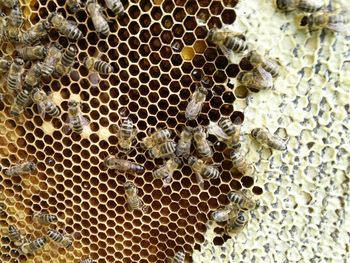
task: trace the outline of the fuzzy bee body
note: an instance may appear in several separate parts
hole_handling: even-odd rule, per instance
[[[157,131],[152,134],[151,135],[146,137],[142,140],[142,144],[144,148],[149,149],[159,144],[161,144],[168,140],[169,139],[171,135],[171,131],[168,129],[164,129]]]
[[[240,211],[236,217],[229,219],[229,220],[225,228],[226,233],[230,235],[240,233],[247,224],[248,222],[248,214],[244,211]]]
[[[31,161],[27,161],[29,162],[24,162],[20,164],[15,165],[5,170],[4,173],[7,176],[15,176],[13,175],[19,176],[24,174],[31,173],[37,170],[37,167],[35,163]]]
[[[22,236],[17,227],[13,225],[9,225],[8,230],[8,234],[11,241],[13,241],[16,246],[20,246],[24,241]]]
[[[55,67],[55,73],[61,76],[68,74],[74,62],[76,54],[77,54],[77,49],[73,46],[69,46],[65,51],[58,62]]]
[[[51,24],[46,20],[41,20],[22,34],[21,37],[21,42],[22,42],[26,45],[32,45],[39,42],[40,39],[45,37],[48,36],[48,32],[51,27]]]
[[[11,23],[7,23],[6,30],[8,40],[12,43],[15,44],[19,43],[21,39],[20,36],[21,36],[21,32],[19,28]]]
[[[270,73],[273,78],[277,77],[279,74],[279,65],[273,60],[269,58],[264,57],[257,52],[255,51],[250,51],[247,56],[247,58],[251,64],[255,67],[261,66],[263,69],[269,73]]]
[[[72,100],[68,102],[68,118],[66,122],[68,124],[64,126],[64,132],[66,133],[71,129],[75,132],[79,134],[81,134],[85,125],[86,126],[89,124],[88,120],[83,117],[80,108],[80,103],[74,100]]]
[[[297,10],[297,9],[302,11],[305,12],[311,13],[315,12],[319,10],[323,7],[322,2],[323,1],[307,0],[276,0],[276,4],[277,8],[283,11],[287,12]]]
[[[172,263],[185,263],[185,253],[181,250],[180,250],[176,252],[171,262]]]
[[[144,207],[143,203],[141,199],[138,195],[138,190],[136,186],[132,182],[128,181],[124,184],[124,186],[125,192],[129,209],[132,211],[136,209],[141,209]]]
[[[270,133],[267,129],[261,128],[254,128],[251,132],[252,137],[256,140],[263,145],[271,148],[277,150],[284,151],[288,148],[287,147],[286,141],[279,137]]]
[[[29,47],[25,47],[18,50],[18,54],[22,59],[27,60],[41,60],[45,58],[47,56],[48,50],[46,47],[39,45],[40,46]]]
[[[232,191],[230,192],[229,192],[227,196],[230,202],[237,205],[240,209],[247,210],[251,210],[257,207],[256,202],[249,198],[244,194],[242,192]]]
[[[47,234],[49,238],[56,242],[60,244],[67,249],[71,249],[73,245],[73,240],[71,236],[67,234],[63,234],[58,231],[53,229],[49,229]]]
[[[237,33],[216,28],[214,28],[209,31],[208,35],[208,39],[209,41],[214,43],[220,47],[226,56],[230,56],[230,52],[240,53],[245,51],[248,49],[248,45],[244,39],[242,34]]]
[[[190,156],[188,160],[188,164],[190,165],[194,172],[206,178],[211,179],[216,179],[220,177],[220,173],[218,169],[214,166],[205,164],[204,161],[193,156]]]
[[[218,209],[212,212],[211,217],[215,222],[224,222],[237,215],[238,211],[238,208],[235,206],[231,205],[227,205],[227,206]]]
[[[193,134],[193,138],[195,143],[195,147],[197,152],[200,157],[205,158],[211,157],[213,155],[213,151],[206,138],[207,138],[207,135],[202,127],[198,127],[194,129]]]
[[[152,174],[154,178],[159,179],[163,179],[164,185],[165,186],[169,185],[171,181],[173,173],[181,164],[182,163],[180,159],[178,158],[168,159],[167,162],[163,166],[154,171],[153,172]]]
[[[124,13],[124,8],[122,2],[119,0],[105,0],[105,2],[108,8],[114,12],[114,13],[117,17],[123,15]]]
[[[86,258],[88,259],[81,260],[80,263],[94,263],[92,259],[90,258]]]
[[[24,72],[24,62],[22,59],[18,58],[16,58],[11,65],[8,73],[7,84],[9,90],[13,92],[16,91],[20,90],[21,81],[23,72]]]
[[[41,64],[37,63],[33,65],[32,66],[28,71],[24,79],[24,88],[28,89],[31,92],[33,88],[38,87],[40,83],[41,79],[42,72],[42,68]]]
[[[60,110],[43,90],[38,88],[34,88],[32,94],[32,98],[33,102],[38,104],[39,112],[43,114],[43,115],[46,113],[52,117],[58,117],[60,113]]]
[[[68,8],[71,12],[76,13],[81,7],[81,5],[80,0],[67,0],[66,5],[67,3]]]
[[[48,225],[50,224],[58,221],[58,219],[56,215],[46,214],[48,213],[38,212],[40,213],[35,213],[33,216],[33,220],[38,223],[44,225]]]
[[[11,66],[12,62],[9,60],[4,58],[0,58],[0,73],[4,73],[8,72]]]
[[[126,173],[137,174],[141,174],[145,171],[144,167],[136,163],[131,162],[131,161],[120,159],[113,157],[109,157],[105,159],[104,164],[107,168],[111,169],[115,169],[120,172]]]
[[[0,10],[0,44],[6,39],[7,35],[6,31],[7,27],[7,22],[8,24],[6,17],[6,15],[2,12]],[[1,71],[1,67],[0,69]]]
[[[31,241],[25,241],[21,246],[19,250],[20,250],[20,253],[25,254],[32,254],[36,252],[38,250],[42,248],[43,248],[47,241],[48,240],[44,237]]]
[[[186,108],[185,112],[185,116],[187,120],[193,120],[197,118],[201,111],[203,106],[204,101],[205,102],[207,94],[208,94],[208,90],[202,86],[201,85],[197,85],[195,92],[192,95],[191,99]]]
[[[240,117],[237,117],[233,123],[230,119],[226,118],[222,118],[218,123],[219,126],[224,132],[228,137],[227,141],[227,144],[232,145],[236,148],[236,147],[240,147],[240,132],[242,121]]]
[[[89,70],[97,72],[101,74],[108,74],[112,73],[113,69],[111,65],[106,62],[101,60],[97,58],[91,57],[86,57],[84,60],[84,64]]]
[[[255,170],[255,168],[252,164],[247,162],[245,158],[239,149],[235,149],[231,152],[230,156],[234,167],[236,167],[239,172],[245,175],[250,175],[254,174]]]
[[[257,67],[250,71],[244,71],[240,72],[237,76],[237,80],[243,85],[251,89],[258,90],[258,91],[268,89],[272,87],[273,83],[272,79],[272,75],[260,66]]]
[[[184,126],[182,131],[180,135],[180,138],[177,145],[176,151],[176,155],[179,157],[183,157],[187,158],[190,155],[191,143],[193,135],[192,134],[192,128],[188,126]]]
[[[66,20],[60,13],[51,13],[48,18],[49,21],[55,29],[56,29],[62,34],[68,38],[74,40],[80,40],[83,36],[83,34],[73,22],[73,21]]]
[[[164,143],[156,146],[150,149],[149,153],[152,158],[163,158],[174,154],[176,150],[176,143],[172,141],[168,141]]]
[[[117,133],[118,140],[118,144],[120,147],[122,151],[129,151],[131,147],[133,141],[136,135],[136,129],[134,128],[134,124],[130,118],[128,118],[123,121],[122,122],[119,129]]]
[[[10,115],[15,117],[20,115],[24,110],[24,109],[31,101],[30,95],[31,91],[31,90],[25,87],[24,87],[22,91],[17,95],[12,105],[11,104]]]
[[[90,15],[95,28],[96,32],[100,33],[106,36],[109,35],[110,31],[110,29],[108,23],[103,14],[103,10],[99,3],[95,0],[88,0],[86,4],[86,6],[87,10]]]
[[[19,3],[16,4],[16,5],[11,8],[10,17],[11,18],[10,21],[11,24],[16,27],[19,28],[22,26],[23,22],[23,14]]]
[[[16,0],[0,0],[0,5],[6,6],[7,8],[11,8],[15,7],[18,3],[18,1]]]
[[[42,64],[42,75],[45,77],[49,77],[54,72],[56,65],[61,58],[62,56],[61,50],[64,48],[58,43],[53,43],[48,50],[47,56]]]

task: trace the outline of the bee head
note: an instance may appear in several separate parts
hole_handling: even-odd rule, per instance
[[[14,63],[20,66],[24,65],[24,61],[20,58],[15,58],[14,61]]]
[[[188,159],[188,164],[191,165],[192,165],[196,162],[197,162],[198,159],[194,156],[190,156]]]
[[[300,24],[298,24],[302,27],[303,27],[307,26],[308,22],[308,16],[303,16],[300,21]]]
[[[73,107],[77,107],[78,106],[78,102],[74,100],[70,100],[68,103],[68,107],[73,108]]]
[[[129,181],[125,182],[123,186],[124,186],[125,191],[129,191],[135,188],[135,186],[133,182]]]
[[[31,171],[35,171],[37,168],[36,164],[34,162],[30,162],[29,164],[29,168]]]

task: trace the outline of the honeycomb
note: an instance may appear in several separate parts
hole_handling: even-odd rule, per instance
[[[19,177],[7,178],[0,174],[0,201],[8,208],[1,215],[1,260],[7,262],[76,262],[89,256],[97,262],[163,262],[182,247],[189,260],[193,250],[203,243],[210,212],[228,203],[226,195],[229,191],[247,188],[257,195],[262,195],[263,189],[254,183],[254,178],[231,171],[232,165],[226,146],[209,137],[216,151],[211,161],[221,169],[221,179],[206,180],[202,191],[189,165],[184,165],[174,173],[172,184],[164,189],[162,180],[152,178],[152,171],[164,161],[150,159],[139,144],[149,128],[168,128],[174,131],[173,136],[180,133],[184,125],[208,125],[226,115],[233,120],[238,116],[244,119],[243,111],[234,111],[234,100],[244,100],[249,93],[225,87],[229,78],[235,77],[239,71],[239,64],[230,64],[226,57],[214,46],[205,41],[207,33],[205,28],[197,24],[196,16],[206,17],[208,28],[234,23],[236,16],[233,1],[154,0],[124,1],[125,15],[116,20],[112,12],[107,11],[111,33],[105,38],[94,31],[91,19],[83,9],[74,14],[67,11],[63,0],[55,1],[28,1],[22,8],[28,20],[23,28],[28,28],[54,11],[60,12],[69,20],[74,21],[85,36],[76,43],[79,52],[71,73],[61,78],[43,79],[43,90],[51,92],[53,100],[62,110],[59,118],[41,117],[35,104],[27,108],[22,116],[15,119],[11,118],[9,112],[12,100],[6,99],[0,105],[1,133],[0,138],[1,167],[8,167],[24,160],[34,160],[39,168],[37,173]],[[59,216],[59,222],[51,227],[64,230],[75,238],[73,251],[68,251],[51,243],[34,255],[19,255],[14,245],[7,237],[8,224],[15,224],[27,237],[36,238],[45,235],[47,228],[33,224],[32,215],[40,210]],[[115,124],[126,116],[130,117],[138,128],[137,142],[128,154],[128,159],[146,167],[145,173],[138,176],[120,174],[103,166],[103,161],[107,156],[118,154],[117,137],[114,131]],[[205,75],[209,79],[210,93],[197,121],[186,122],[184,111],[196,85]],[[83,115],[90,120],[90,126],[80,135],[75,133],[63,134],[62,128],[67,117],[68,99],[75,99],[81,102]],[[150,208],[146,214],[138,210],[131,212],[127,209],[123,184],[127,180],[133,181],[140,190],[139,195]],[[113,66],[115,72],[108,76],[88,72],[81,62],[85,56],[99,56]],[[66,48],[71,42],[54,30],[50,30],[49,41],[56,41]],[[16,48],[7,43],[3,45],[3,53],[11,55]],[[216,243],[222,245],[228,237],[218,235]]]

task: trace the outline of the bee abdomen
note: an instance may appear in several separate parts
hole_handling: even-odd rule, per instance
[[[17,96],[15,100],[15,103],[21,106],[25,106],[30,100],[30,95],[28,91],[26,90],[28,89],[23,89]]]
[[[82,133],[83,129],[83,127],[80,121],[80,120],[77,119],[77,120],[72,123],[73,129],[73,131],[79,134]]]
[[[219,125],[225,133],[229,136],[231,136],[235,134],[236,130],[232,122],[228,119],[224,119],[220,120],[218,124],[219,124]]]
[[[47,106],[46,110],[47,114],[48,114],[52,117],[58,117],[60,113],[60,112],[59,108],[55,105],[51,103],[50,102]]]
[[[48,236],[54,241],[60,243],[63,239],[64,235],[59,232],[55,230],[51,229],[49,229],[48,232]]]
[[[73,27],[72,28],[68,30],[68,32],[67,37],[74,40],[78,40],[82,38],[83,36],[82,32],[77,28]]]
[[[207,166],[204,170],[202,174],[205,177],[209,179],[215,179],[219,178],[220,174],[219,169],[218,171],[215,167],[211,166]]]
[[[112,72],[112,66],[106,62],[99,60],[94,63],[94,70],[95,70],[100,73],[104,74],[108,74]]]
[[[19,78],[20,76],[13,74],[9,74],[8,77],[8,88],[12,91],[13,91],[17,90],[20,78],[19,80]]]
[[[172,262],[175,263],[184,263],[185,261],[185,253],[182,251],[177,251],[175,255]]]
[[[72,46],[68,48],[64,53],[61,59],[61,62],[63,66],[68,67],[72,65],[70,64],[73,64],[76,52],[76,49]]]
[[[240,52],[244,51],[248,49],[248,45],[247,44],[244,40],[237,37],[227,37],[224,42],[224,45],[229,49],[235,52]]]
[[[42,237],[43,238],[39,238],[33,241],[29,244],[30,249],[34,251],[39,249],[43,247],[47,241],[46,238]]]
[[[20,233],[16,227],[12,225],[9,225],[8,230],[9,237],[12,241],[17,242],[21,240],[22,238]]]
[[[117,16],[123,15],[124,13],[124,8],[121,2],[122,1],[117,1],[113,3],[113,5],[111,9],[115,14]]]
[[[130,119],[126,119],[126,120],[122,122],[121,127],[121,137],[125,139],[129,138],[132,135],[133,131],[133,123]]]

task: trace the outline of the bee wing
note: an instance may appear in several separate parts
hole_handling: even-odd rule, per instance
[[[37,102],[37,109],[42,119],[44,119],[46,113],[45,110],[45,106],[43,102],[39,102],[38,104]]]
[[[65,123],[62,129],[62,130],[64,134],[68,134],[72,128],[71,119],[69,115],[68,115],[65,121]]]
[[[194,99],[192,99],[188,104],[185,111],[185,115],[186,119],[191,119],[189,120],[196,118],[197,116],[200,112],[202,108],[202,103],[200,102],[198,102]]]
[[[328,23],[325,27],[336,32],[346,32],[348,30],[348,26],[344,23]]]
[[[221,50],[226,58],[230,58],[231,54],[232,56],[233,51],[229,49],[225,46],[223,45],[219,45],[220,50]]]
[[[261,67],[262,66],[258,66],[257,69],[256,69],[259,74],[260,79],[259,82],[259,86],[264,87],[262,88],[267,88],[272,87],[273,83],[272,75]]]
[[[81,114],[80,115],[79,117],[81,122],[83,126],[88,126],[90,122],[90,121]]]
[[[198,183],[201,190],[204,190],[204,180],[202,176],[198,173],[195,173],[196,179]]]
[[[171,183],[172,179],[172,175],[169,174],[168,176],[163,179],[163,187],[168,187]]]

